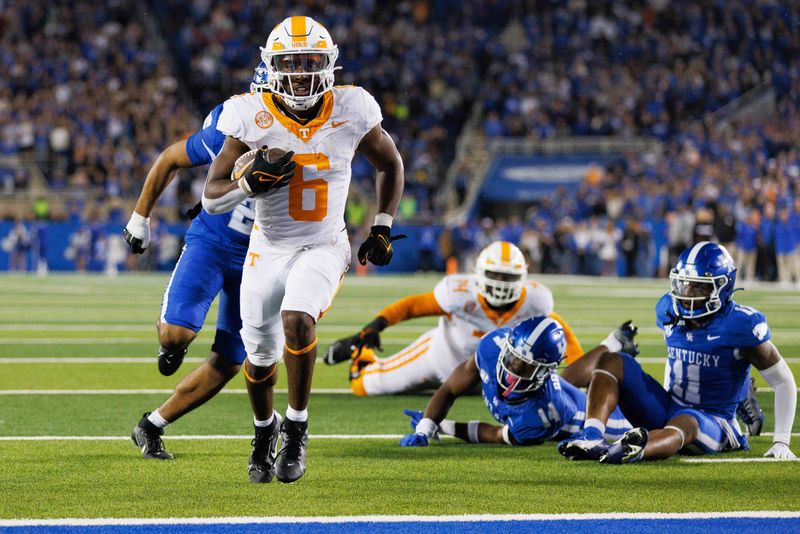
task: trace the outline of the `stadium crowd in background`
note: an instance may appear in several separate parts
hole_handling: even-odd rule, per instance
[[[357,82],[376,95],[406,165],[407,188],[397,219],[432,225],[420,235],[421,269],[442,268],[441,258],[459,256],[464,269],[482,246],[500,236],[518,244],[528,255],[534,272],[654,276],[673,263],[676,252],[693,240],[710,237],[732,246],[745,279],[798,281],[797,246],[800,236],[800,148],[796,133],[800,124],[800,13],[794,3],[775,0],[718,3],[676,2],[524,2],[440,0],[384,3],[317,0],[303,5],[308,14],[328,25],[342,52],[337,84]],[[18,1],[3,2],[0,29],[0,155],[32,156],[40,165],[51,190],[80,191],[88,200],[85,206],[68,206],[62,216],[81,219],[94,228],[112,228],[111,220],[95,212],[95,202],[112,205],[137,194],[151,161],[165,145],[197,127],[202,116],[225,97],[245,91],[270,24],[297,8],[291,1],[274,2],[266,13],[249,3],[217,0],[140,4],[132,1],[58,0],[47,7]],[[575,190],[559,190],[516,215],[493,219],[478,217],[443,232],[435,197],[454,154],[455,141],[475,102],[482,110],[481,130],[487,139],[499,136],[542,138],[567,135],[653,136],[664,142],[660,154],[624,154]],[[774,87],[779,120],[735,121],[720,127],[710,113],[752,88],[767,85]],[[353,166],[354,192],[345,215],[351,228],[362,226],[373,191],[369,165],[359,157]],[[181,214],[198,200],[204,174],[180,174],[177,187],[166,192],[160,204]],[[0,170],[0,192],[27,190],[31,179],[27,171]],[[466,199],[473,169],[461,168],[454,182],[458,199]],[[0,215],[10,219],[27,218],[11,212]]]

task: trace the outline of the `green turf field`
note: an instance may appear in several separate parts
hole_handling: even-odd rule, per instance
[[[686,463],[684,457],[656,463],[616,467],[564,461],[552,444],[529,448],[469,445],[452,439],[424,449],[400,449],[397,436],[409,430],[403,408],[423,409],[427,398],[421,394],[363,400],[345,393],[347,368],[317,365],[313,387],[326,390],[312,395],[308,473],[298,484],[249,485],[246,472],[252,418],[242,378],[237,377],[219,397],[166,429],[165,445],[177,457],[175,462],[144,461],[128,436],[143,412],[158,408],[178,379],[206,356],[213,338],[214,309],[177,376],[160,377],[155,364],[157,341],[154,325],[167,275],[106,277],[61,275],[44,278],[0,276],[0,468],[3,490],[0,518],[258,516],[263,515],[319,515],[800,510],[800,462]],[[631,317],[640,325],[639,341],[646,368],[657,377],[662,376],[663,343],[653,321],[653,307],[667,282],[540,277],[554,292],[557,311],[568,320],[587,349],[602,340],[612,328]],[[431,289],[439,277],[348,277],[331,312],[319,323],[320,347],[356,331],[394,298]],[[766,288],[737,293],[737,301],[765,311],[773,330],[773,339],[800,380],[800,293]],[[435,320],[414,320],[388,330],[383,337],[386,354],[404,347]],[[490,419],[479,397],[458,400],[451,414],[455,419]],[[724,458],[759,458],[770,444],[769,436],[752,439],[753,451],[720,456]],[[772,392],[758,394],[767,416],[766,433],[772,430]],[[276,395],[276,407],[285,410],[286,394]],[[49,439],[67,436],[98,439]],[[800,453],[800,439],[792,448]]]

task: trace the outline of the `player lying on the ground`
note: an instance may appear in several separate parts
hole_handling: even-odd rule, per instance
[[[732,297],[737,271],[730,255],[723,246],[708,242],[701,242],[683,251],[670,275],[671,291],[659,300],[656,307],[657,325],[663,330],[668,355],[669,377],[667,391],[632,358],[624,354],[608,353],[600,357],[589,386],[586,418],[582,432],[559,444],[558,451],[567,458],[598,460],[605,463],[627,463],[645,459],[665,459],[679,452],[707,454],[749,448],[747,437],[743,435],[735,418],[736,407],[749,387],[750,365],[754,366],[775,391],[773,444],[764,456],[779,458],[795,458],[789,446],[796,405],[796,384],[791,371],[770,339],[770,332],[765,316],[753,308],[736,304]],[[610,446],[604,436],[609,416],[618,406],[635,427]]]
[[[350,264],[351,248],[343,220],[355,152],[360,151],[378,171],[376,182],[377,213],[373,227],[357,253],[362,264],[388,265],[393,255],[391,224],[403,190],[403,162],[390,136],[381,128],[382,116],[379,105],[368,92],[357,86],[333,86],[338,50],[326,28],[308,17],[289,17],[273,28],[261,53],[268,72],[270,93],[242,95],[226,101],[217,126],[227,135],[222,151],[209,170],[202,204],[213,213],[225,212],[246,198],[255,196],[256,216],[241,283],[242,338],[247,354],[243,370],[254,415],[255,437],[247,471],[251,482],[270,482],[274,476],[283,482],[292,482],[305,474],[309,398],[317,349],[316,322],[331,305],[339,285]],[[277,378],[277,364],[283,358],[287,370],[288,406],[283,424],[273,406],[273,388]],[[252,163],[238,169],[233,181],[230,176],[239,158],[249,151]],[[279,433],[281,437],[281,451],[275,452]]]
[[[164,448],[161,437],[164,427],[211,399],[239,370],[245,356],[240,334],[239,289],[243,264],[255,215],[252,201],[248,199],[238,205],[233,212],[215,216],[201,210],[186,233],[185,246],[166,287],[157,326],[159,337],[158,369],[165,376],[173,375],[181,364],[190,344],[202,326],[212,301],[219,293],[220,299],[215,339],[208,359],[178,382],[173,394],[157,409],[145,414],[133,430],[132,438],[146,459],[173,459]],[[184,140],[172,144],[160,154],[150,171],[124,234],[133,253],[140,254],[146,250],[149,240],[149,216],[161,194],[179,169],[209,164],[221,150],[225,137],[216,127],[223,105],[219,104],[206,118],[201,129]],[[256,69],[250,91],[256,93],[267,91],[266,72],[262,64]]]
[[[487,246],[478,256],[475,274],[451,275],[441,280],[431,292],[406,297],[386,307],[356,335],[338,340],[328,348],[324,360],[328,365],[344,361],[351,362],[349,379],[354,395],[369,396],[399,393],[431,384],[440,385],[458,365],[470,358],[483,334],[504,325],[512,325],[527,317],[550,315],[564,326],[567,342],[567,362],[571,363],[583,354],[582,348],[566,322],[553,312],[553,296],[548,288],[527,278],[527,265],[521,251],[510,242],[498,241]],[[386,328],[403,321],[424,316],[440,316],[438,326],[424,333],[408,347],[389,357],[377,358],[375,349],[381,350],[380,333]]]
[[[555,320],[547,316],[525,319],[513,328],[499,328],[483,337],[474,356],[457,367],[429,401],[423,413],[407,410],[414,433],[403,436],[400,446],[425,446],[439,434],[451,435],[473,443],[505,443],[513,445],[536,445],[546,440],[561,439],[580,430],[584,418],[586,395],[557,374],[557,367],[564,357],[566,344],[563,327]],[[475,421],[460,423],[444,419],[456,398],[469,393],[479,382],[482,388],[483,400],[492,415],[502,426]],[[593,361],[610,350],[625,350],[635,355],[638,350],[635,343],[636,328],[628,321],[610,334],[602,344],[588,353],[574,365],[581,365]],[[609,439],[622,436],[631,427],[620,410],[613,410],[605,432]]]

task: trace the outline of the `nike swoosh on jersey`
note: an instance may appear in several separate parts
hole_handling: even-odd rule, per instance
[[[707,335],[707,340],[710,341],[715,340],[720,338],[721,336],[718,335],[718,336]]]
[[[336,128],[348,122],[349,122],[349,120],[346,120],[338,122],[333,121],[331,122],[331,126],[334,128]]]

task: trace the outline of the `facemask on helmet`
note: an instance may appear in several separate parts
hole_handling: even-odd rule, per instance
[[[673,304],[673,311],[680,317],[686,319],[694,319],[711,315],[724,308],[730,300],[733,292],[737,271],[732,258],[724,246],[709,242],[700,242],[685,250],[680,256],[675,266],[670,273],[671,296]]]
[[[563,328],[558,322],[549,317],[537,317],[523,321],[510,332],[499,355],[496,370],[496,377],[500,394],[507,398],[514,394],[525,395],[539,390],[551,374],[555,372],[566,351],[566,340]]]
[[[498,241],[487,246],[480,254],[476,263],[476,276],[479,294],[492,306],[499,307],[515,302],[521,297],[527,275],[527,264],[521,251],[513,244],[503,241]]]
[[[269,90],[282,98],[286,105],[295,110],[307,110],[316,104],[324,93],[332,89],[334,81],[335,62],[338,56],[338,47],[333,44],[331,36],[323,26],[309,17],[295,16],[286,19],[276,26],[270,34],[265,46],[261,48],[261,56],[267,70]]]

